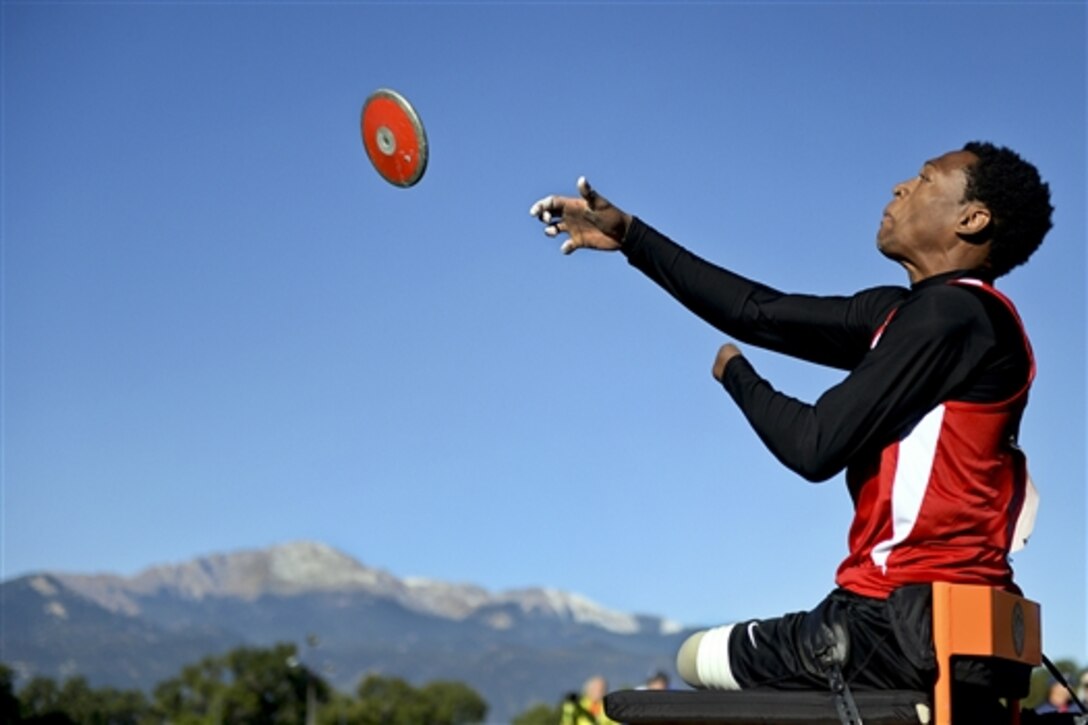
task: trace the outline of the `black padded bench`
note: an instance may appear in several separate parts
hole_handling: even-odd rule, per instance
[[[786,691],[752,689],[740,691],[700,691],[688,690],[666,691],[635,690],[619,691],[608,694],[605,699],[605,709],[608,717],[618,722],[636,725],[666,725],[686,723],[699,723],[708,725],[842,725],[831,692]],[[929,725],[933,720],[930,696],[926,693],[907,691],[854,691],[853,697],[865,725]]]

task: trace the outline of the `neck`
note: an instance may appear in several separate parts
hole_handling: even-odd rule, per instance
[[[961,249],[969,253],[944,253],[938,256],[933,256],[915,260],[905,259],[899,261],[907,273],[912,285],[929,278],[954,272],[966,270],[984,270],[987,255],[976,248],[969,248],[965,250]],[[989,277],[983,273],[978,276]]]

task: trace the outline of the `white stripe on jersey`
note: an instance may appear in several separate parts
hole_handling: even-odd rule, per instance
[[[898,444],[896,467],[892,486],[891,511],[893,532],[891,538],[881,541],[874,545],[870,557],[874,564],[886,572],[886,563],[894,547],[906,539],[917,522],[922,503],[930,480],[945,409],[944,405],[938,405],[925,416]]]

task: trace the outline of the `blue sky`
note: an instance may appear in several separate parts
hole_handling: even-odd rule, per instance
[[[493,590],[540,585],[575,591],[613,608],[708,624],[810,607],[832,587],[851,512],[841,476],[815,487],[785,470],[767,453],[708,372],[723,337],[681,308],[617,256],[582,252],[564,258],[526,211],[548,193],[570,193],[582,173],[608,198],[715,262],[785,290],[837,294],[907,278],[875,251],[875,232],[894,183],[915,174],[923,161],[977,138],[1011,146],[1036,164],[1053,189],[1056,225],[1033,260],[998,285],[1016,301],[1033,341],[1040,369],[1021,436],[1044,500],[1034,539],[1013,563],[1024,590],[1043,603],[1046,652],[1088,661],[1086,505],[1086,12],[1084,3],[301,4],[4,2],[2,10],[3,460],[2,577],[43,570],[133,573],[148,565],[299,539],[322,540],[391,573],[476,583]],[[427,129],[432,158],[422,183],[406,191],[384,183],[369,165],[357,129],[362,101],[379,86],[397,89],[414,103]],[[745,347],[758,370],[790,395],[812,401],[840,374]]]

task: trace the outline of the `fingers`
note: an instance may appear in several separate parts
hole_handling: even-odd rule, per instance
[[[530,215],[536,217],[545,224],[544,233],[550,237],[556,237],[562,231],[560,221],[562,204],[560,199],[554,195],[550,195],[539,200],[532,205],[529,211]]]
[[[539,200],[530,207],[529,214],[547,223],[553,215],[561,215],[565,200],[561,197],[554,195],[550,195]]]
[[[577,182],[577,187],[581,196],[587,203],[591,209],[595,209],[595,204],[599,197],[596,191],[591,188],[585,176],[580,176]]]
[[[586,179],[583,175],[577,182],[577,186],[581,199],[550,195],[539,200],[530,206],[529,214],[545,224],[544,232],[546,236],[553,238],[565,233],[570,233],[567,225],[563,221],[564,213],[570,208],[574,214],[583,202],[590,208],[599,198],[596,193],[589,185]],[[564,254],[570,254],[582,245],[572,239],[566,239],[559,250]]]
[[[530,215],[534,216],[545,224],[544,233],[549,237],[555,237],[567,230],[562,224],[562,211],[565,200],[554,195],[539,200],[530,207]]]
[[[543,211],[550,209],[553,203],[554,196],[547,196],[533,203],[530,208],[529,213],[532,217],[542,218]]]
[[[550,196],[546,196],[542,199],[533,202],[533,206],[529,207],[529,216],[537,218],[544,222],[551,221],[552,211],[558,208],[555,195]],[[543,218],[547,213],[548,219]]]
[[[561,216],[567,205],[575,199],[554,195],[550,195],[537,201],[530,207],[529,214],[548,224],[554,217]],[[577,187],[580,195],[586,202],[593,202],[599,198],[595,190],[591,188],[585,176],[581,176],[577,181]]]

